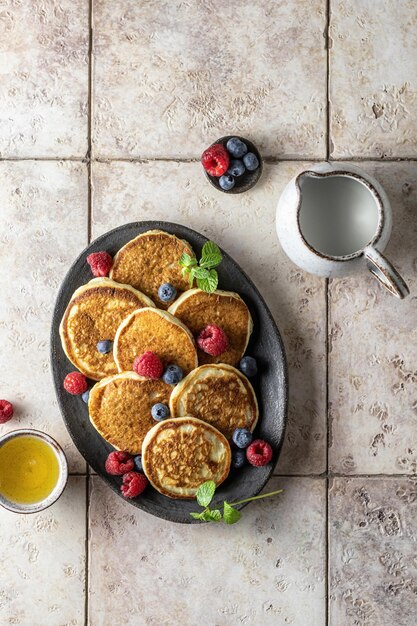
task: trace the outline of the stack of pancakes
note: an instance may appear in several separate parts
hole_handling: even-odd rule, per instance
[[[188,280],[182,276],[178,261],[183,253],[195,256],[190,244],[168,233],[154,230],[143,233],[122,247],[116,255],[109,278],[97,278],[76,290],[67,307],[60,326],[62,344],[67,357],[84,375],[97,382],[91,389],[88,404],[90,421],[103,438],[115,448],[134,454],[142,454],[143,468],[152,485],[163,494],[173,498],[193,498],[200,484],[212,478],[218,486],[227,476],[230,468],[231,456],[229,441],[235,428],[243,427],[253,430],[258,419],[258,407],[256,397],[250,382],[235,368],[244,354],[252,331],[252,318],[246,305],[236,293],[217,290],[210,294],[197,289],[188,289]],[[132,371],[135,357],[147,351],[155,353],[163,363],[179,365],[185,374],[183,380],[176,386],[158,380],[141,377]],[[228,337],[228,349],[218,357],[209,356],[196,346],[195,339],[203,328],[213,323],[221,327]],[[158,299],[158,288],[168,281],[177,290],[177,299],[169,306]],[[160,402],[169,405],[171,414],[169,419],[156,424],[151,415],[151,406]],[[103,354],[97,350],[97,343],[103,340],[113,342],[112,351]]]

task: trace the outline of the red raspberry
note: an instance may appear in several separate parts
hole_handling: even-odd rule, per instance
[[[66,391],[73,395],[78,395],[83,393],[87,390],[88,386],[87,381],[85,376],[79,372],[75,371],[70,373],[65,377],[63,385]]]
[[[206,328],[201,331],[197,338],[197,343],[202,351],[212,356],[218,356],[226,351],[229,342],[227,337],[223,330],[215,324],[209,324]]]
[[[87,256],[87,262],[90,266],[92,272],[95,277],[101,277],[108,276],[113,263],[113,260],[109,253],[102,251],[101,252],[93,253]]]
[[[229,166],[230,158],[228,153],[224,146],[220,144],[214,144],[204,151],[201,158],[202,165],[209,175],[219,177],[226,172]]]
[[[248,460],[251,465],[259,467],[267,464],[271,461],[273,454],[272,448],[268,443],[261,439],[257,439],[251,443],[248,447],[246,451],[246,455]]]
[[[153,379],[157,379],[161,377],[163,372],[163,365],[160,359],[152,351],[148,351],[143,354],[135,358],[133,365],[133,370],[139,375],[149,378]]]
[[[9,401],[5,400],[0,400],[0,424],[6,423],[8,421],[12,418],[13,414],[13,406]]]
[[[134,462],[129,453],[122,451],[112,451],[108,456],[105,465],[105,469],[108,474],[115,475],[122,475],[132,471],[134,467]]]
[[[124,497],[129,498],[134,498],[142,493],[148,484],[148,480],[145,475],[134,471],[124,474],[123,479],[123,483],[121,487],[121,491]]]

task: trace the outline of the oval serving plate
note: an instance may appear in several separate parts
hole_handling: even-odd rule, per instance
[[[247,351],[257,359],[260,373],[252,380],[259,404],[260,418],[254,433],[254,437],[265,439],[271,444],[274,454],[272,462],[265,466],[257,468],[248,465],[239,470],[231,470],[229,477],[217,490],[212,506],[220,505],[223,501],[233,502],[256,495],[262,490],[273,472],[282,446],[287,416],[288,390],[288,380],[286,360],[281,336],[271,314],[258,290],[234,260],[222,250],[223,260],[218,269],[220,289],[238,292],[249,307],[254,323],[254,328]],[[144,221],[124,225],[106,233],[94,241],[81,253],[68,272],[58,293],[53,316],[51,334],[51,360],[54,383],[59,405],[67,428],[78,450],[93,469],[122,498],[120,491],[121,478],[107,475],[104,466],[107,455],[114,448],[102,438],[90,423],[87,406],[79,396],[72,396],[63,389],[63,379],[74,368],[63,352],[59,334],[59,325],[67,305],[74,291],[92,278],[91,271],[85,259],[88,254],[106,249],[112,256],[127,242],[145,231],[156,229],[164,230],[186,240],[190,243],[198,257],[207,238],[184,226],[168,222]],[[157,517],[179,523],[201,523],[191,518],[190,512],[201,509],[195,500],[171,500],[150,487],[139,498],[128,500],[131,504]],[[241,509],[246,505],[239,505],[235,508]]]

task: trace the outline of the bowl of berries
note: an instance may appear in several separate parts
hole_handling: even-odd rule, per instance
[[[224,193],[236,194],[244,192],[252,188],[258,181],[262,172],[262,158],[256,146],[250,140],[237,136],[228,135],[219,139],[210,146],[203,152],[201,160],[206,176],[212,185]]]

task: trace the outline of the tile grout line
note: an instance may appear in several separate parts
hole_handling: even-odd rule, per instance
[[[114,162],[119,163],[147,163],[154,162],[181,163],[199,163],[200,158],[164,157],[99,157],[91,158],[88,152],[86,156],[72,156],[68,157],[60,156],[39,157],[35,156],[19,157],[0,157],[0,162],[23,162],[27,161],[42,162],[65,162],[98,163],[108,164]],[[350,162],[373,163],[413,163],[417,162],[417,157],[413,156],[403,157],[387,157],[379,158],[376,156],[350,156],[338,157],[328,156],[332,162]],[[327,160],[327,156],[325,158],[306,155],[304,156],[273,156],[269,155],[263,157],[264,162],[268,164],[277,164],[287,162],[315,162],[319,163]]]
[[[329,446],[330,440],[329,417],[329,366],[330,362],[329,357],[330,306],[329,297],[329,279],[325,278],[325,316],[326,334],[325,341],[326,363],[325,394],[326,434],[326,481],[325,504],[325,625],[329,626],[329,618],[330,609],[329,605],[330,567],[329,506]],[[326,159],[328,162],[331,158],[331,127],[330,118],[331,114],[330,107],[330,30],[331,8],[331,0],[326,0]]]
[[[91,243],[92,231],[92,128],[93,94],[92,84],[93,76],[93,0],[88,0],[88,106],[87,129],[88,142],[87,159],[87,181],[88,185],[87,194],[87,233],[88,243]],[[90,468],[87,462],[86,473],[86,504],[85,527],[85,580],[84,595],[84,625],[88,626],[89,622],[89,608],[90,569],[89,566],[90,557],[89,534],[90,512],[91,478]]]
[[[84,596],[84,622],[85,626],[88,626],[89,620],[89,518],[90,496],[90,475],[88,472],[85,477],[85,504],[86,508],[85,529],[85,573]]]

